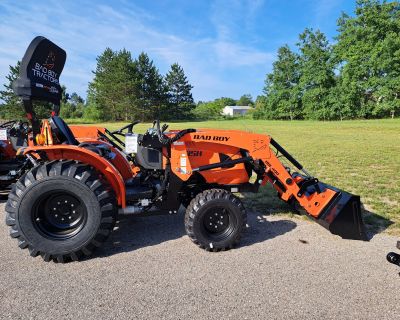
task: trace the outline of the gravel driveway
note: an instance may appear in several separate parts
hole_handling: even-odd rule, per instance
[[[64,264],[46,263],[40,258],[31,258],[26,250],[19,250],[17,242],[8,236],[8,229],[4,223],[4,202],[0,207],[1,216],[0,233],[0,287],[1,319],[135,319],[394,319],[400,316],[400,285],[399,268],[386,262],[386,253],[395,249],[396,238],[385,235],[377,235],[369,242],[348,241],[332,235],[318,225],[301,219],[285,216],[261,217],[254,213],[249,213],[249,226],[239,248],[221,253],[208,253],[196,247],[184,233],[183,215],[142,218],[130,218],[121,222],[103,248],[92,258],[83,262]]]

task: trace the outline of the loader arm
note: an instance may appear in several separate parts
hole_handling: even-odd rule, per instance
[[[198,171],[210,171],[217,168],[224,168],[229,164],[232,171],[237,166],[249,163],[257,174],[257,183],[264,185],[269,182],[276,189],[281,200],[289,203],[297,202],[305,213],[314,220],[332,232],[348,239],[367,240],[361,216],[360,198],[344,191],[321,182],[316,178],[310,175],[304,167],[270,136],[239,131],[233,131],[203,129],[186,135],[179,141],[185,141],[186,146],[180,145],[174,146],[176,150],[175,163],[173,151],[171,164],[176,164],[177,174],[181,179],[186,180],[191,173]],[[192,167],[190,160],[183,172],[179,170],[179,160],[188,147],[200,150],[211,150],[215,152],[227,150],[232,154],[235,148],[246,153],[237,154],[227,162],[212,162],[206,165],[196,167]],[[298,172],[284,165],[282,161],[284,157]],[[222,180],[224,170],[220,171]],[[225,169],[225,175],[227,174],[229,169]]]

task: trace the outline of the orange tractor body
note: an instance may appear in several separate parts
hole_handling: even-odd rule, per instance
[[[16,182],[21,175],[28,169],[30,168],[30,162],[25,158],[17,154],[18,149],[21,147],[26,146],[27,140],[27,134],[29,130],[29,123],[17,120],[12,120],[0,124],[0,190],[3,191],[8,190],[11,184]]]
[[[34,98],[59,103],[59,84],[41,84],[44,80],[30,73],[31,65],[41,67],[48,56],[60,57],[54,74],[60,76],[65,60],[65,52],[47,39],[40,37],[33,40],[23,60],[20,79],[15,83],[15,92],[24,99],[24,105],[33,126],[29,146],[20,151],[31,160],[33,167],[14,187],[6,207],[8,224],[11,228],[11,235],[19,240],[20,247],[28,248],[32,256],[40,254],[46,260],[66,261],[88,255],[105,240],[113,228],[118,215],[176,214],[181,206],[186,207],[185,228],[191,240],[205,250],[216,251],[232,248],[238,242],[246,224],[246,210],[235,192],[256,192],[268,182],[275,188],[280,199],[296,207],[334,233],[349,239],[366,240],[361,214],[359,197],[323,183],[308,173],[303,166],[270,136],[233,130],[195,129],[174,130],[168,131],[166,124],[161,128],[158,120],[143,134],[135,134],[133,129],[135,122],[113,132],[102,128],[68,126],[62,119],[55,115],[39,124],[28,101]],[[29,91],[30,87],[41,88],[46,91]]]

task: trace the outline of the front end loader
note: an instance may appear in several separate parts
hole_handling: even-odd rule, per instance
[[[246,224],[246,210],[236,194],[240,192],[257,192],[261,186],[270,183],[275,188],[280,199],[300,209],[331,232],[347,239],[366,240],[361,214],[359,197],[321,182],[310,174],[307,170],[270,136],[233,130],[194,129],[172,130],[156,121],[144,134],[136,134],[134,130],[135,122],[113,132],[106,129],[100,130],[84,141],[79,141],[69,126],[57,114],[39,124],[31,108],[31,99],[43,99],[59,105],[60,94],[59,77],[64,65],[66,56],[65,51],[43,37],[37,37],[32,41],[22,61],[20,78],[15,83],[15,93],[23,98],[25,108],[33,127],[30,145],[22,151],[32,161],[32,167],[14,186],[6,206],[7,218],[11,236],[18,240],[20,248],[27,248],[32,256],[41,255],[45,261],[53,260],[63,262],[91,255],[106,239],[112,231],[118,216],[147,216],[157,214],[176,214],[181,206],[186,207],[185,228],[188,235],[195,244],[208,251],[218,251],[230,249],[238,243]],[[50,66],[46,63],[50,56],[52,62]]]

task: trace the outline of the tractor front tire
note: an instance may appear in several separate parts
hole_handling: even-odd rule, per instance
[[[246,225],[247,215],[244,207],[240,200],[231,193],[226,190],[220,189],[210,189],[198,194],[190,203],[186,211],[185,218],[185,228],[188,235],[193,242],[205,250],[214,252],[221,251],[233,248],[239,241]]]
[[[6,223],[10,228],[10,235],[18,240],[20,249],[27,248],[33,257],[40,255],[46,261],[66,262],[72,260],[76,261],[83,257],[88,256],[105,241],[113,229],[117,218],[117,206],[115,196],[109,189],[108,185],[92,167],[70,160],[57,160],[34,167],[20,178],[18,182],[14,184],[6,206]]]

